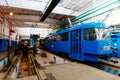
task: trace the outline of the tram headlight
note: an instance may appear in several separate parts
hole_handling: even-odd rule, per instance
[[[105,46],[99,49],[102,51],[105,50],[111,50],[111,47],[109,46]]]
[[[114,43],[114,46],[117,46],[117,43]]]
[[[109,41],[108,45],[112,44],[110,43]]]

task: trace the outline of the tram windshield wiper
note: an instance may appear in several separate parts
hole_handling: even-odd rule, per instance
[[[95,29],[97,40],[108,40],[110,37],[110,33],[109,29],[103,28],[95,28]]]

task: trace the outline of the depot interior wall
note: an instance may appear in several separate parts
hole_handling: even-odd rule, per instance
[[[4,22],[0,23],[0,39],[1,39],[1,42],[0,43],[1,45],[0,45],[0,50],[1,52],[0,52],[0,72],[7,65],[8,62],[7,61],[8,61],[7,55],[8,55],[8,52],[7,52],[7,47],[8,46],[7,44],[9,39],[10,40],[10,36],[11,36],[9,32],[10,32],[9,26],[8,26],[8,22],[5,19]],[[14,54],[13,52],[10,53],[10,59],[12,59],[12,56]],[[11,40],[15,40],[15,36],[13,36],[11,37]],[[15,34],[15,33],[14,33]],[[12,34],[13,35],[13,34]]]
[[[2,23],[0,23],[0,40],[2,37]],[[0,19],[1,21],[1,17]]]
[[[0,39],[9,39],[9,29],[6,19],[4,22],[0,23]]]
[[[6,36],[3,38],[9,39],[9,27],[7,23],[7,21],[6,21],[3,27],[3,34]]]
[[[24,36],[26,35],[22,35],[21,38],[22,39],[30,39],[30,36],[28,35]]]
[[[38,35],[42,38],[46,37],[47,35],[53,32],[53,29],[51,28],[37,28],[23,27],[16,27],[17,31],[21,34],[20,35],[24,36],[22,37],[25,38],[25,39],[30,37],[30,35]]]

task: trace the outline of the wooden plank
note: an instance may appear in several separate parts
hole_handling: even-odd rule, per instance
[[[39,74],[40,74],[42,80],[47,80],[47,77],[44,71],[45,70],[39,70]]]
[[[4,72],[0,72],[0,80],[2,80],[2,78],[4,74]]]
[[[31,76],[19,78],[14,79],[16,80],[38,80],[37,76],[35,75]]]

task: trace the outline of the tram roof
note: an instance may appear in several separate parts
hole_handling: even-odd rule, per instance
[[[88,23],[85,23],[74,26],[63,30],[57,31],[58,32],[51,34],[53,35],[60,34],[66,32],[72,31],[80,29],[93,28],[107,28],[107,26],[102,22],[92,22]]]

